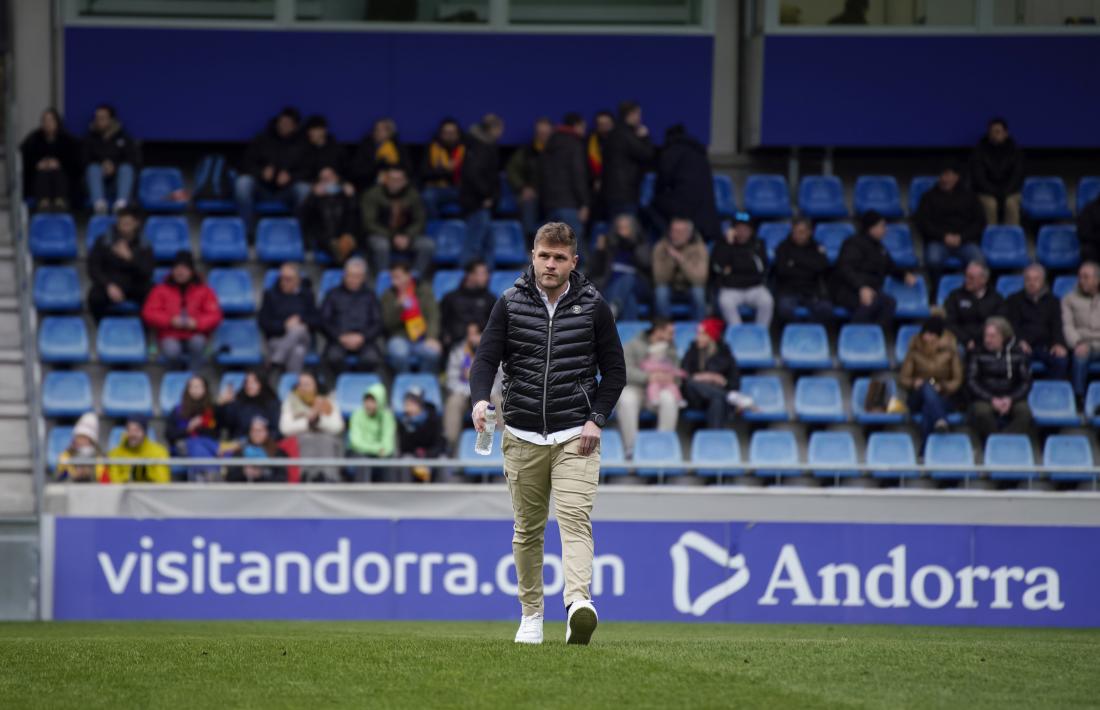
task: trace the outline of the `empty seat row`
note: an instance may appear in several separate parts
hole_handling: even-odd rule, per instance
[[[43,319],[38,331],[38,344],[41,361],[58,364],[78,364],[90,361],[90,339],[85,321],[79,316],[51,316]],[[143,325],[137,316],[112,316],[101,320],[96,335],[96,355],[100,362],[114,364],[145,364],[148,360],[149,350]],[[262,364],[262,337],[254,320],[224,320],[214,333],[211,348],[218,363],[225,366],[249,366]]]

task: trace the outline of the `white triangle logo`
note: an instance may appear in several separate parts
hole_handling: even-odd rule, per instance
[[[670,549],[670,554],[673,564],[673,601],[675,609],[681,613],[702,616],[714,605],[729,597],[747,585],[750,575],[743,553],[731,557],[729,551],[709,538],[695,531],[686,531]],[[734,570],[732,576],[702,593],[693,602],[689,591],[690,569],[689,550],[695,550],[721,567]]]

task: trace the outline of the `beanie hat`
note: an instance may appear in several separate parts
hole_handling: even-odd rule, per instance
[[[80,417],[73,429],[72,436],[75,437],[81,435],[85,436],[94,442],[98,443],[99,429],[98,419],[94,412],[87,412]]]
[[[860,218],[861,227],[861,231],[865,233],[872,227],[885,219],[883,215],[874,210],[870,210],[863,213]]]
[[[702,321],[699,326],[699,330],[706,333],[714,342],[720,342],[723,328],[723,323],[720,319],[711,317]]]

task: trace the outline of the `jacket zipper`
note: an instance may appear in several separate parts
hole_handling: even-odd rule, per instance
[[[582,395],[584,395],[588,409],[590,414],[592,413],[592,407],[590,399],[583,385],[578,383],[579,388],[581,389]]]
[[[544,380],[542,410],[544,428],[543,433],[544,437],[548,436],[547,401],[548,393],[548,378],[551,362],[552,339],[553,329],[553,317],[548,313],[548,332],[546,352],[546,361],[544,373]]]

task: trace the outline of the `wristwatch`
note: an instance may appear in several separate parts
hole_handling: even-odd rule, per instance
[[[589,416],[589,420],[595,423],[601,429],[605,427],[607,422],[605,415],[597,412],[592,412]]]

